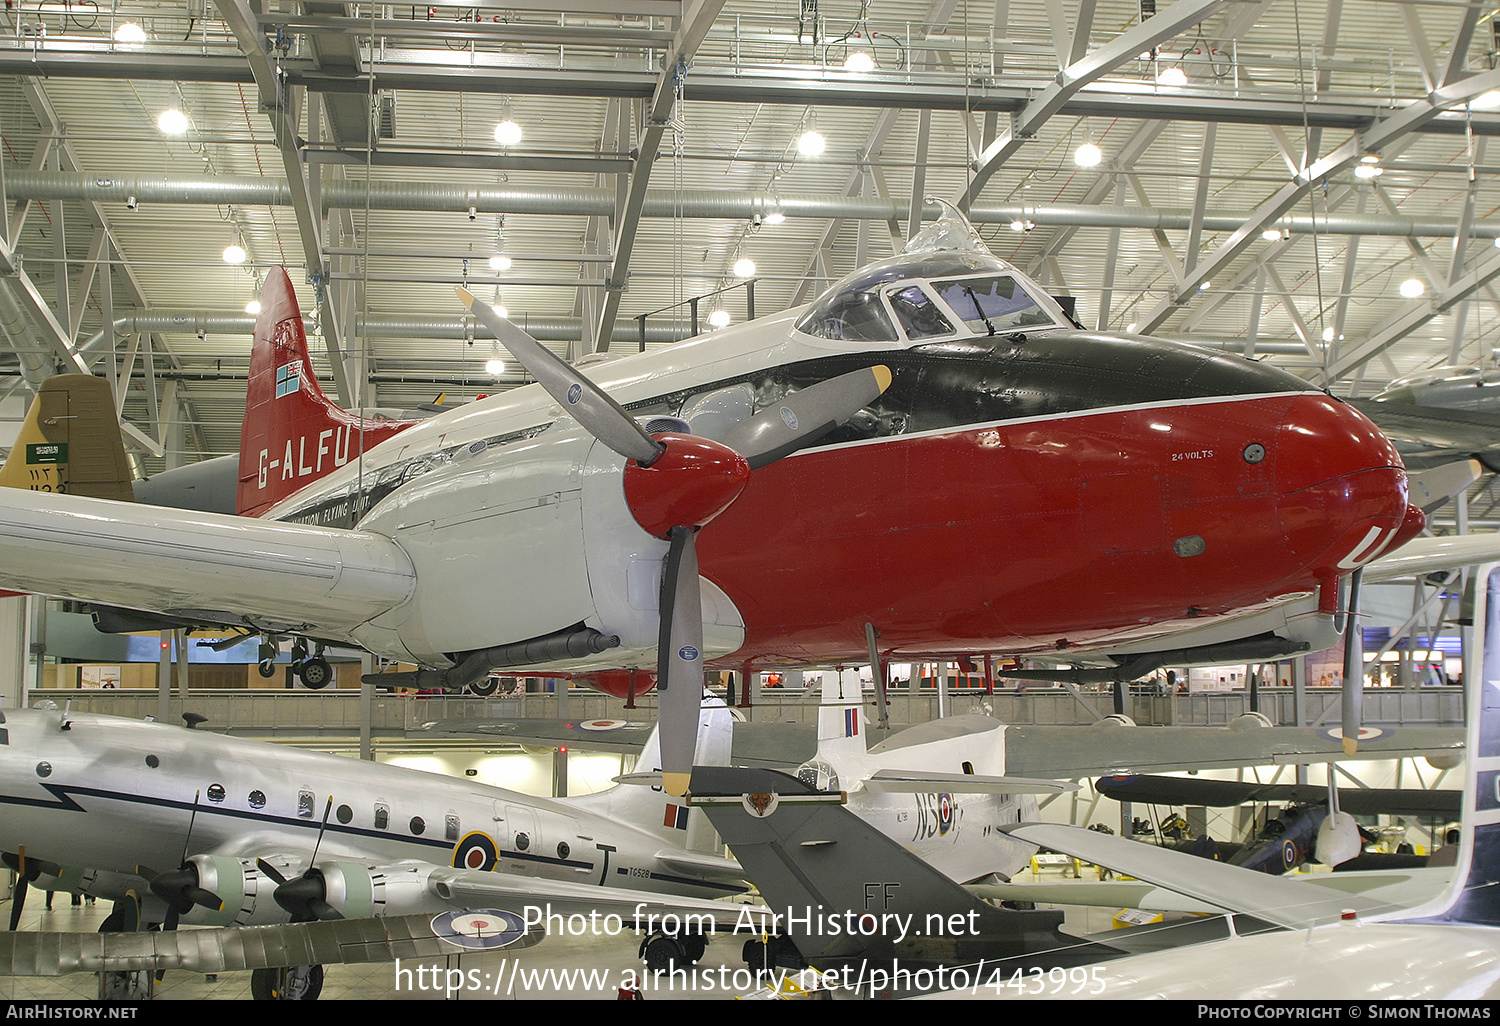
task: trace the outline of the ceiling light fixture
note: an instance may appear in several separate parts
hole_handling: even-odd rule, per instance
[[[506,367],[504,361],[497,357],[487,360],[484,366],[486,373],[498,378],[504,374]]]
[[[489,257],[488,264],[492,271],[501,272],[510,270],[513,264],[512,259],[508,256],[501,254],[497,254]]]
[[[1172,87],[1183,86],[1187,84],[1188,80],[1186,73],[1181,67],[1173,66],[1164,69],[1155,77],[1158,85]]]
[[[826,151],[826,139],[815,130],[809,129],[800,136],[797,143],[798,153],[804,156],[818,156]]]
[[[866,73],[875,69],[875,59],[868,53],[862,50],[857,50],[849,53],[843,63],[844,70],[859,73]]]
[[[136,45],[143,44],[147,39],[147,35],[144,29],[136,23],[131,21],[126,21],[117,26],[112,36],[116,42],[127,45]]]
[[[245,313],[252,315],[259,315],[262,310],[262,303],[258,300],[252,300],[245,305]]]
[[[190,126],[189,118],[179,109],[174,107],[163,111],[158,117],[156,123],[159,130],[165,134],[172,135],[181,135],[186,133]]]
[[[495,141],[502,147],[509,147],[517,145],[521,141],[523,134],[521,127],[508,117],[496,125],[494,132]]]
[[[731,315],[726,311],[721,308],[715,310],[709,314],[708,319],[709,325],[715,328],[721,328],[727,326],[731,321]]]
[[[222,255],[224,261],[228,263],[237,265],[245,263],[248,257],[247,251],[241,246],[237,244],[231,244],[224,249]]]
[[[1384,173],[1383,167],[1376,163],[1362,163],[1354,168],[1354,173],[1357,178],[1364,179],[1371,179],[1378,177]]]
[[[757,268],[755,262],[751,259],[747,257],[742,257],[735,262],[732,269],[734,274],[738,277],[743,278],[749,278],[755,275]]]
[[[1086,142],[1075,149],[1074,158],[1075,164],[1081,167],[1093,167],[1101,164],[1103,155],[1100,148],[1092,142]]]
[[[778,225],[786,221],[786,215],[780,211],[773,211],[764,215],[763,219],[763,223],[767,225]]]
[[[1425,285],[1420,279],[1413,278],[1403,281],[1399,287],[1399,292],[1402,297],[1407,298],[1417,298],[1421,296],[1425,293]]]

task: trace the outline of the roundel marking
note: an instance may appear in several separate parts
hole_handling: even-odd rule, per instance
[[[1296,845],[1292,841],[1288,840],[1283,842],[1282,847],[1282,860],[1285,869],[1289,870],[1295,867],[1298,862]]]
[[[567,392],[567,400],[569,404],[576,404],[580,401],[582,394],[582,390],[581,385],[574,383],[569,388]]]
[[[697,648],[690,645],[682,647],[678,653],[679,658],[685,661],[691,661],[699,658],[699,652]]]
[[[628,721],[617,719],[598,719],[578,723],[581,729],[592,731],[610,731],[619,729],[628,725]]]
[[[485,872],[493,871],[498,859],[498,849],[493,839],[483,832],[474,831],[461,838],[455,846],[451,865],[456,868]]]
[[[1383,729],[1375,727],[1361,726],[1357,736],[1358,741],[1370,741],[1384,736],[1387,732]],[[1341,727],[1331,727],[1319,730],[1319,735],[1323,738],[1337,742],[1343,742],[1344,734]]]
[[[951,794],[942,793],[938,794],[938,810],[939,836],[945,835],[951,828],[953,824],[953,807]]]
[[[438,938],[456,947],[474,950],[493,950],[505,947],[521,939],[526,933],[525,923],[522,917],[506,910],[482,909],[483,910],[446,912],[431,919],[431,928]]]

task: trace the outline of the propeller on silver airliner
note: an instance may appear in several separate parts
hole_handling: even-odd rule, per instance
[[[316,841],[306,869],[298,875],[289,879],[264,858],[256,859],[259,870],[278,884],[272,895],[277,905],[290,914],[292,922],[331,921],[344,919],[343,915],[327,901],[326,879],[314,866],[332,807],[333,797],[329,795]]]
[[[459,299],[556,401],[594,437],[627,460],[623,484],[628,508],[643,530],[670,543],[661,586],[657,690],[664,791],[675,796],[685,794],[692,771],[703,684],[702,615],[695,533],[735,501],[745,486],[750,473],[821,437],[882,394],[892,381],[888,367],[863,368],[793,393],[736,426],[722,443],[691,434],[661,433],[653,436],[599,386],[464,289],[456,289]]]

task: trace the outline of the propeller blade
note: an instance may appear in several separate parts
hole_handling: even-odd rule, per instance
[[[1357,568],[1351,574],[1345,630],[1345,654],[1342,696],[1342,745],[1346,756],[1353,756],[1357,752],[1362,720],[1364,669],[1362,630],[1358,617],[1363,568]]]
[[[256,860],[257,868],[265,875],[269,877],[279,885],[283,885],[287,883],[287,878],[274,866],[261,857]]]
[[[273,893],[273,898],[279,906],[291,915],[293,922],[309,922],[315,920],[334,920],[343,918],[341,914],[326,901],[326,883],[320,873],[310,868],[306,873],[278,886]]]
[[[882,394],[890,385],[893,376],[887,367],[880,365],[843,374],[790,394],[731,429],[722,443],[744,456],[753,471],[814,442],[843,423]]]
[[[696,750],[703,681],[701,593],[693,528],[673,527],[670,536],[670,546],[663,575],[660,608],[661,623],[658,651],[658,715],[664,791],[679,797],[687,791]]]
[[[25,900],[29,887],[29,880],[24,874],[18,877],[12,898],[12,904],[9,922],[9,928],[12,933],[16,931],[24,908]]]
[[[652,463],[665,450],[619,404],[589,379],[558,358],[522,329],[500,316],[488,305],[479,301],[460,286],[456,291],[460,300],[557,402],[596,438],[618,454],[642,464]]]

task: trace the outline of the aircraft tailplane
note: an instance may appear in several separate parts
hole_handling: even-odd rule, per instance
[[[258,516],[293,493],[360,456],[366,450],[408,426],[411,422],[368,419],[344,411],[325,395],[313,373],[300,309],[287,271],[278,267],[269,272],[261,296],[262,309],[257,319],[251,355],[245,416],[242,424],[236,506],[239,515]]]
[[[825,673],[821,691],[818,713],[818,758],[835,765],[845,762],[851,757],[863,757],[867,749],[867,735],[868,723],[863,711],[863,689],[856,672],[848,671],[830,675]]]
[[[680,800],[664,793],[660,787],[626,783],[594,796],[576,799],[619,821],[626,822],[652,831],[672,846],[697,851],[713,851],[719,848],[714,832],[701,810],[692,809]],[[729,766],[732,743],[733,715],[722,699],[705,691],[702,701],[694,766]],[[636,763],[634,773],[643,774],[661,771],[659,724],[646,739]]]
[[[15,443],[0,471],[0,486],[132,502],[132,471],[125,452],[110,385],[105,379],[85,374],[54,375],[42,384],[27,413]]]

